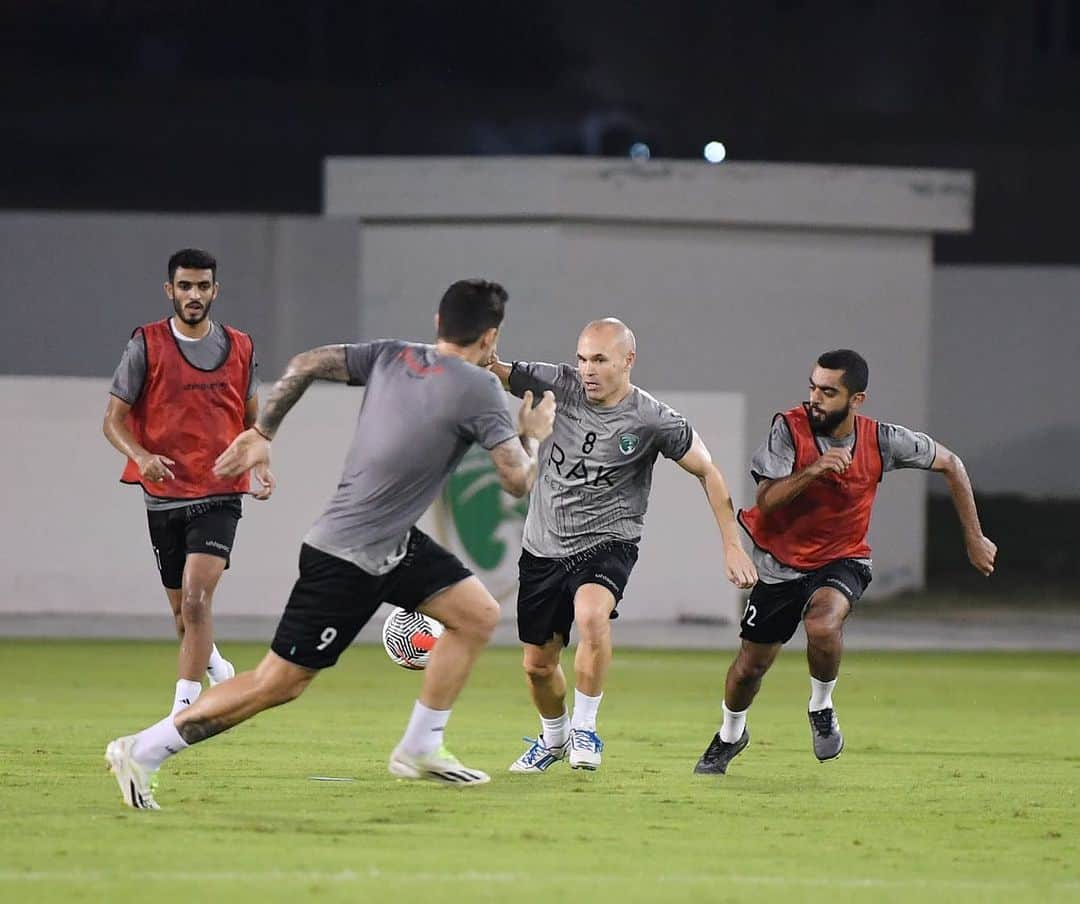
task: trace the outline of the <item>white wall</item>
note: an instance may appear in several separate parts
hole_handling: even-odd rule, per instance
[[[1034,497],[1080,498],[1080,410],[1076,394],[1080,376],[1080,267],[951,266],[937,268],[934,273],[933,358],[930,424],[935,436],[963,456],[978,492],[1023,494]]]
[[[0,577],[0,613],[76,613],[89,618],[101,614],[162,614],[165,603],[148,538],[141,490],[117,483],[123,460],[100,434],[109,381],[84,378],[0,377],[0,422],[19,425],[0,446],[0,472],[14,476],[4,486],[5,568]],[[274,470],[280,485],[268,503],[245,500],[232,566],[221,584],[215,610],[232,615],[276,616],[283,608],[296,575],[296,561],[301,539],[335,488],[362,397],[361,389],[316,384],[290,413],[274,445]],[[723,580],[718,534],[697,481],[666,460],[658,462],[642,554],[622,611],[628,620],[669,620],[688,615],[734,616],[739,607],[736,591]],[[741,421],[742,400],[734,395],[672,392],[667,398],[697,423],[722,469],[735,469],[744,441],[734,423]],[[477,571],[504,603],[504,617],[512,617],[520,523],[507,530],[508,548],[500,575]],[[433,511],[422,520],[421,527],[464,555],[466,554]]]

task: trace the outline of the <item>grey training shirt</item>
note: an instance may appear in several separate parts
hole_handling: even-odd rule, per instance
[[[626,398],[613,407],[604,407],[588,402],[576,368],[572,366],[516,362],[509,377],[510,392],[519,397],[530,390],[537,396],[550,389],[555,395],[557,406],[553,433],[540,447],[540,473],[531,493],[522,546],[533,555],[548,558],[561,558],[574,555],[609,540],[637,543],[641,538],[655,461],[660,454],[675,461],[684,457],[691,447],[694,432],[684,416],[635,386]]]
[[[371,574],[385,574],[398,564],[405,554],[409,531],[428,508],[473,442],[489,450],[509,440],[517,441],[518,431],[510,416],[500,382],[492,373],[455,356],[440,355],[434,346],[397,340],[383,340],[344,346],[350,383],[367,387],[338,488],[321,515],[304,539],[310,546],[353,563]]]

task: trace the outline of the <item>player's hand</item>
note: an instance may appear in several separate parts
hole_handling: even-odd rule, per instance
[[[276,479],[269,467],[267,463],[258,463],[253,470],[259,489],[251,491],[251,494],[254,499],[263,500],[269,499],[276,487]]]
[[[175,461],[163,455],[149,453],[135,462],[139,469],[140,477],[151,482],[162,482],[168,479],[174,479],[176,475],[170,470],[169,465],[175,465]]]
[[[238,476],[260,465],[270,466],[270,441],[253,429],[248,429],[238,435],[216,460],[213,467],[213,474],[220,478]]]
[[[982,534],[966,542],[967,555],[972,566],[985,576],[989,576],[993,573],[996,559],[997,545]]]
[[[539,403],[533,406],[533,395],[531,391],[526,391],[522,398],[522,403],[518,416],[519,434],[536,439],[540,443],[552,433],[556,406],[554,394],[550,391],[545,391]]]
[[[757,571],[751,559],[743,549],[741,545],[737,544],[725,547],[725,568],[726,576],[729,582],[742,589],[748,589],[754,586],[758,579]]]
[[[852,462],[852,457],[849,449],[840,447],[833,447],[828,450],[809,466],[818,477],[828,473],[843,474],[850,466]]]

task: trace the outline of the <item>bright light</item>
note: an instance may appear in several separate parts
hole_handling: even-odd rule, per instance
[[[704,146],[704,157],[710,164],[717,164],[723,162],[726,156],[726,149],[723,143],[716,141],[711,141]]]
[[[643,142],[635,142],[630,148],[629,153],[630,159],[645,161],[649,160],[651,156],[651,151],[648,145]]]

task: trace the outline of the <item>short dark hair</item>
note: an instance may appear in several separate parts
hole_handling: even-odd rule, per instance
[[[168,259],[168,272],[169,282],[173,283],[177,268],[194,269],[208,269],[212,271],[213,277],[216,281],[217,260],[212,254],[204,250],[188,248],[177,251]]]
[[[488,329],[500,327],[504,317],[508,294],[501,284],[481,279],[468,279],[455,282],[445,292],[440,302],[438,311],[439,319],[438,338],[464,346],[476,342]]]
[[[826,369],[843,371],[842,381],[844,385],[851,394],[865,392],[867,388],[869,379],[869,369],[866,360],[858,353],[850,349],[840,349],[824,353],[817,360],[817,365]]]

